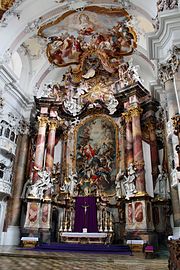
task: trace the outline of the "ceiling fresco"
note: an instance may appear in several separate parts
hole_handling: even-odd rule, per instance
[[[41,27],[39,31],[40,36],[48,38],[50,42],[47,47],[47,55],[50,62],[60,67],[75,64],[79,64],[79,68],[76,68],[76,72],[82,72],[84,63],[87,58],[91,57],[91,61],[95,57],[99,59],[104,69],[111,73],[115,72],[116,68],[119,64],[119,60],[122,56],[131,54],[136,46],[136,35],[132,28],[128,25],[130,17],[126,11],[122,9],[113,9],[101,8],[94,6],[84,8],[83,12],[71,11],[64,14],[59,18],[53,22]],[[94,73],[92,72],[90,76]]]
[[[38,34],[44,38],[48,38],[49,42],[47,48],[47,56],[50,62],[60,67],[64,67],[70,65],[76,65],[72,67],[72,73],[75,73],[79,79],[83,78],[88,79],[95,76],[96,70],[100,66],[102,66],[104,70],[110,73],[116,72],[119,64],[123,61],[123,57],[132,54],[137,45],[137,37],[135,32],[130,25],[130,17],[125,9],[114,9],[102,8],[94,6],[83,8],[83,11],[71,11],[64,14],[53,22],[50,23],[41,27]]]
[[[74,10],[65,13],[55,20],[47,24],[41,26],[38,32],[39,36],[47,40],[47,57],[50,63],[58,67],[61,73],[64,67],[70,67],[64,73],[61,82],[47,85],[49,93],[46,92],[46,96],[53,97],[61,103],[65,112],[74,116],[78,115],[88,106],[92,107],[96,106],[100,107],[104,106],[112,115],[116,112],[119,102],[114,96],[125,86],[120,80],[133,83],[135,81],[135,71],[134,67],[128,63],[126,57],[132,55],[137,46],[137,36],[135,31],[131,25],[131,17],[126,10],[118,8],[108,8],[96,6],[88,6],[81,10]],[[137,75],[136,79],[140,80]]]
[[[62,84],[66,83],[62,80],[66,75],[66,71],[70,72],[73,83],[87,82],[97,79],[100,73],[107,77],[111,75],[115,81],[118,75],[118,67],[126,60],[135,59],[134,66],[140,61],[143,66],[142,71],[148,68],[148,81],[152,81],[154,76],[152,68],[153,64],[148,60],[146,40],[147,33],[154,31],[153,19],[156,15],[156,1],[149,1],[145,3],[143,0],[133,1],[109,0],[87,0],[81,1],[67,0],[39,0],[35,1],[31,0],[16,0],[1,21],[0,28],[1,38],[6,30],[6,41],[2,39],[0,54],[8,62],[11,56],[15,51],[20,55],[21,59],[27,63],[23,70],[26,80],[19,80],[20,85],[27,96],[32,99],[37,92],[43,90],[45,84],[48,85],[50,81]],[[16,33],[12,30],[16,28]]]

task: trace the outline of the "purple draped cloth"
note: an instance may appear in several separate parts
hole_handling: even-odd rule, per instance
[[[83,232],[83,228],[87,228],[87,232],[98,232],[97,217],[97,216],[96,197],[78,197],[76,198],[75,207],[75,215],[74,232]]]

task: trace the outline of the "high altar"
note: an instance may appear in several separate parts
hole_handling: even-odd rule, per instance
[[[23,235],[37,236],[44,242],[57,241],[99,243],[122,242],[126,239],[140,239],[151,242],[155,241],[157,236],[154,232],[155,228],[161,230],[168,221],[160,221],[161,211],[168,211],[168,189],[165,158],[166,154],[163,148],[162,126],[158,123],[162,116],[159,104],[144,87],[138,74],[137,69],[129,59],[136,47],[137,36],[131,25],[130,15],[123,9],[102,8],[94,6],[87,6],[83,10],[68,12],[54,21],[42,26],[39,30],[39,36],[48,40],[47,51],[47,56],[50,62],[60,70],[59,80],[48,85],[35,97],[37,121],[32,124],[33,129],[29,154],[29,176],[24,186],[22,197],[24,201],[25,221]],[[66,33],[65,24],[66,22],[71,32]],[[152,209],[157,213],[153,216]],[[163,158],[158,157],[160,152]],[[163,216],[168,219],[168,214]]]

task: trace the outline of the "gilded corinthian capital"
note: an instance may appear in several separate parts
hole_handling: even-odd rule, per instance
[[[129,112],[124,112],[126,113],[122,113],[122,116],[126,123],[131,122],[132,118],[131,120],[131,116]]]
[[[150,118],[146,119],[145,123],[145,127],[151,132],[155,131],[156,125],[155,124],[155,120],[153,118],[149,117]]]
[[[55,130],[56,129],[58,124],[57,122],[58,121],[54,119],[49,121],[48,122],[50,131],[51,130]]]
[[[137,116],[141,116],[140,115],[143,111],[143,109],[139,107],[133,107],[129,109],[129,114],[130,112],[131,117]]]
[[[38,117],[39,127],[45,127],[47,125],[48,121],[48,117],[43,116],[39,116],[41,117]]]
[[[180,115],[176,115],[173,117],[172,118],[174,130],[174,134],[178,136],[180,133]]]

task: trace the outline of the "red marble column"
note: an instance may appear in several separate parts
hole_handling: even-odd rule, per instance
[[[57,125],[57,121],[56,120],[52,120],[50,121],[49,122],[49,128],[48,141],[46,155],[46,161],[45,166],[47,171],[50,172],[51,172],[53,168],[54,159],[54,155],[55,139]]]
[[[125,139],[126,133],[126,128],[123,116],[120,118],[120,122],[119,133],[120,134],[119,143],[120,148],[119,151],[120,155],[119,162],[119,169],[121,169],[123,173],[124,172],[126,171],[126,137]]]
[[[46,129],[48,121],[48,118],[44,116],[42,116],[38,118],[39,123],[39,127],[37,139],[36,146],[35,158],[34,167],[40,170],[44,169],[43,168],[44,154],[45,147]],[[36,182],[37,178],[38,180],[38,175],[36,170],[33,175],[33,182]]]
[[[68,134],[66,129],[63,134],[63,138],[62,153],[62,169],[61,180],[61,184],[65,183],[64,182],[64,180],[67,176],[67,146]]]
[[[153,184],[154,189],[155,187],[156,182],[158,175],[158,166],[159,162],[158,149],[156,136],[154,119],[150,118],[146,120],[146,125],[149,131],[150,148],[151,158],[152,170]]]
[[[133,144],[132,127],[131,117],[130,115],[127,111],[126,113],[123,113],[123,116],[125,120],[126,126],[126,151],[125,156],[126,154],[126,158],[125,165],[126,163],[126,168],[128,168],[129,164],[132,163],[133,163]]]
[[[20,149],[17,162],[17,165],[14,170],[13,184],[11,202],[11,215],[12,215],[9,221],[9,225],[14,226],[19,226],[20,222],[21,204],[22,204],[21,195],[23,188],[24,181],[25,177],[27,160],[28,154],[29,140],[29,136],[26,134],[22,134],[24,135],[19,135],[21,139],[20,140]]]
[[[129,110],[132,118],[132,124],[133,144],[133,151],[134,163],[136,170],[137,177],[136,178],[136,185],[137,195],[144,195],[145,193],[145,181],[144,162],[142,144],[142,137],[140,119],[140,115],[142,111],[143,110],[139,107],[134,107]]]

